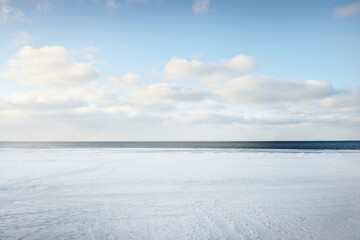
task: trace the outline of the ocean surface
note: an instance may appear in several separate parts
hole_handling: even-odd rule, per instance
[[[360,149],[360,141],[200,141],[125,141],[102,141],[80,142],[70,142],[72,141],[62,142],[55,141],[47,142],[21,142],[16,141],[12,142],[0,142],[0,148],[37,148],[41,149],[62,148],[192,148],[197,149],[201,148],[206,149],[298,149],[343,150]]]

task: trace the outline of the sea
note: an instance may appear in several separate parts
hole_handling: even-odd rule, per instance
[[[330,150],[360,150],[360,141],[83,141],[85,142],[77,141],[23,141],[8,141],[6,142],[0,142],[0,148],[29,148],[33,149],[72,148],[176,148],[183,149],[181,148],[200,149],[307,149]]]

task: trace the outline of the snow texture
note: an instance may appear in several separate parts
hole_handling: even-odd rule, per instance
[[[197,239],[360,239],[360,151],[311,150],[281,150],[161,149],[0,149],[0,239]]]

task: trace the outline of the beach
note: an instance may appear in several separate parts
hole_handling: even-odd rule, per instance
[[[210,149],[134,148],[116,149],[103,148],[57,149],[4,148],[0,150],[0,239],[360,239],[360,150],[353,150]]]

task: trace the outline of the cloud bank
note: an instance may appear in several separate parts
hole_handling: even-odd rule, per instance
[[[336,89],[335,90],[329,82],[317,80],[297,81],[290,82],[278,79],[267,77],[244,76],[223,82],[219,82],[211,84],[212,91],[230,103],[239,104],[265,106],[270,104],[289,103],[302,103],[317,100],[336,95],[343,91]]]
[[[227,60],[223,60],[216,62],[206,62],[206,63],[196,60],[191,60],[191,61],[181,58],[174,58],[167,63],[164,68],[163,72],[165,77],[169,79],[175,80],[179,79],[202,80],[219,80],[224,79],[227,75],[232,74],[240,74],[250,72],[256,69],[259,66],[254,57],[240,54],[231,59]]]
[[[98,49],[90,48],[78,50],[69,50],[62,46],[46,46],[39,48],[24,46],[5,63],[5,70],[0,76],[30,87],[25,90],[4,96],[0,96],[0,121],[1,131],[0,140],[268,140],[311,139],[355,139],[360,137],[360,93],[359,89],[340,89],[323,80],[303,80],[289,81],[267,76],[249,76],[259,65],[254,57],[240,54],[230,59],[211,62],[194,61],[183,58],[172,58],[159,69],[165,77],[150,81],[145,75],[127,72],[117,77],[103,77],[92,63],[76,60],[80,53],[83,60],[89,52],[94,53]],[[46,135],[36,134],[36,131],[47,132]],[[24,129],[19,132],[13,129]]]
[[[122,87],[133,87],[141,84],[141,78],[139,75],[131,73],[127,73],[121,77],[117,78],[118,77],[108,77],[107,79],[117,86]]]

